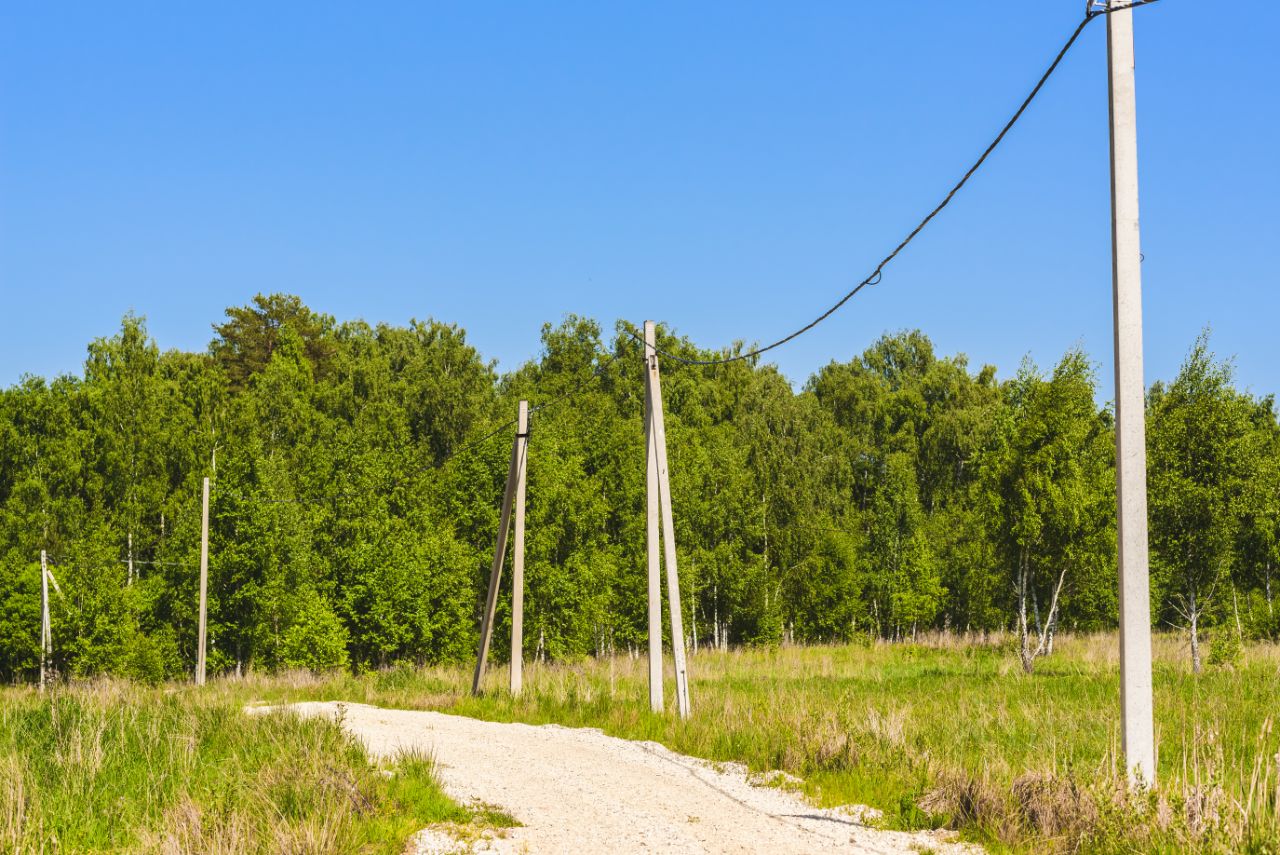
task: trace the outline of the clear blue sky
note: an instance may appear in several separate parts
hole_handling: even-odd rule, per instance
[[[204,349],[225,306],[246,303],[256,292],[289,291],[336,317],[400,323],[429,316],[463,325],[482,352],[508,369],[537,353],[539,326],[572,311],[602,320],[658,318],[705,345],[774,338],[809,319],[860,278],[932,206],[1004,122],[1082,14],[1084,0],[1014,3],[281,4],[22,4],[9,0],[0,9],[0,377],[79,371],[88,340],[113,333],[128,309],[145,315],[162,348]],[[831,359],[850,359],[883,331],[919,326],[947,353],[962,351],[1009,374],[1026,353],[1045,366],[1079,343],[1097,360],[1109,399],[1111,332],[1105,24],[1097,21],[990,164],[884,278],[821,328],[774,355],[795,382]],[[1280,391],[1277,274],[1280,258],[1280,63],[1275,46],[1280,6],[1261,0],[1215,4],[1168,0],[1136,12],[1148,379],[1172,376],[1200,328],[1212,324],[1216,351],[1236,357],[1240,382],[1258,392]]]

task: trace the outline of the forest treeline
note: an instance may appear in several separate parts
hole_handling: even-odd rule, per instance
[[[623,324],[607,336],[595,322],[574,316],[543,328],[541,355],[511,373],[499,374],[456,326],[428,320],[403,327],[336,321],[283,294],[228,310],[206,353],[160,352],[140,317],[126,316],[116,334],[90,343],[82,376],[26,377],[0,395],[0,680],[31,680],[39,665],[40,551],[46,550],[61,591],[52,593],[54,664],[63,675],[118,673],[155,681],[189,672],[195,659],[201,481],[211,476],[210,625],[211,671],[451,661],[473,656],[512,436],[506,428],[519,399],[559,402],[532,415],[528,497],[526,650],[552,659],[644,648],[646,620],[643,376],[640,346]],[[1020,637],[1024,666],[1051,650],[1055,630],[1113,628],[1117,617],[1113,414],[1098,402],[1096,367],[1077,349],[1044,371],[1025,361],[1009,379],[935,352],[926,335],[912,331],[885,335],[857,356],[822,367],[798,392],[773,366],[747,360],[708,368],[663,361],[663,381],[685,625],[693,646],[909,638],[923,630],[1012,630]],[[1280,627],[1271,595],[1280,529],[1280,436],[1273,400],[1240,392],[1202,335],[1174,380],[1151,387],[1147,404],[1153,624],[1190,631],[1198,668],[1200,637],[1275,637]],[[659,347],[690,358],[709,353],[659,327]],[[509,631],[506,592],[499,605],[498,635]]]

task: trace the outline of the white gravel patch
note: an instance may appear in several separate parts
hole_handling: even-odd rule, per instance
[[[654,742],[634,742],[607,736],[597,730],[491,722],[434,712],[390,710],[355,703],[300,703],[287,708],[304,715],[335,717],[377,757],[391,757],[403,748],[430,752],[446,790],[460,802],[492,805],[515,817],[523,825],[477,841],[456,841],[441,829],[427,829],[416,838],[417,852],[435,855],[456,852],[529,853],[648,853],[767,853],[773,855],[812,853],[974,853],[982,851],[943,832],[903,832],[879,830],[864,824],[875,812],[861,805],[829,810],[813,808],[797,794],[773,787],[753,785],[745,770],[735,764],[714,764],[673,752]]]

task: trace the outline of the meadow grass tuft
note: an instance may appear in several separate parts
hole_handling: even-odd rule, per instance
[[[402,852],[409,837],[431,822],[469,823],[473,813],[452,802],[439,787],[429,757],[408,754],[381,770],[369,761],[361,747],[332,721],[281,714],[246,716],[236,695],[213,685],[203,692],[191,688],[147,689],[112,680],[58,689],[45,696],[23,689],[7,689],[0,700],[0,850],[8,852],[99,852],[228,853],[261,852],[301,853]]]

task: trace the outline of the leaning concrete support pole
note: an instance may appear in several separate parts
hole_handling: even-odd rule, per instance
[[[1131,783],[1155,785],[1156,761],[1153,727],[1152,663],[1149,594],[1144,394],[1134,52],[1131,9],[1107,14],[1110,106],[1116,421],[1122,732],[1126,767]]]
[[[675,674],[678,712],[683,719],[690,716],[690,707],[679,580],[665,431],[665,426],[658,359],[656,353],[650,358],[648,367],[651,408],[651,426],[650,435],[651,455],[656,460],[662,536],[663,561],[665,565]]]
[[[479,696],[486,666],[487,656],[491,641],[502,568],[504,561],[514,498],[521,438],[517,436],[513,444],[501,510],[485,608],[482,619],[480,647],[473,677],[472,693]]]
[[[644,325],[645,354],[645,428],[646,450],[646,531],[648,586],[648,651],[650,704],[652,712],[660,712],[664,709],[663,684],[661,597],[660,575],[661,571],[659,518],[660,504],[659,472],[654,437],[654,391],[648,366],[656,360],[656,330],[653,322],[647,320]]]

